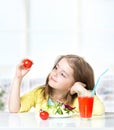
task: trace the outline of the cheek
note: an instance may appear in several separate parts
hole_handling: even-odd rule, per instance
[[[69,80],[63,83],[66,89],[67,88],[71,88],[73,86],[74,82],[70,80],[69,82]]]
[[[59,84],[65,89],[66,88],[67,89],[71,87],[71,83],[67,81],[62,82],[64,81],[59,82]]]

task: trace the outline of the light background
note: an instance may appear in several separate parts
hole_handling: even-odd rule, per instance
[[[31,77],[46,77],[52,66],[57,56],[63,54],[72,53],[80,55],[84,57],[91,64],[94,69],[96,79],[100,73],[107,67],[112,69],[114,65],[113,55],[114,45],[114,7],[114,1],[112,0],[52,0],[0,0],[0,73],[1,71],[0,77],[12,77],[12,69],[14,69],[16,65],[22,58],[27,57],[31,58],[35,62],[31,72]]]

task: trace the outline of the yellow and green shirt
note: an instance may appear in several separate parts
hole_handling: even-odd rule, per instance
[[[21,97],[21,107],[19,112],[26,112],[31,111],[29,110],[33,107],[35,108],[35,112],[39,112],[41,110],[39,109],[46,110],[49,112],[49,113],[53,111],[53,107],[52,106],[50,111],[50,109],[47,109],[48,101],[48,97],[49,99],[48,95],[45,100],[43,96],[45,86],[41,86],[36,88],[35,88],[31,91],[27,93],[22,96]],[[94,98],[93,113],[93,115],[100,115],[104,114],[105,110],[104,104],[101,102],[97,95],[95,95]],[[75,109],[78,113],[79,111],[78,100],[77,96],[72,105],[72,107],[76,107],[76,109]]]

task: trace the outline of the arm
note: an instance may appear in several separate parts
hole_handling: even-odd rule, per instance
[[[30,69],[25,69],[23,66],[23,61],[22,59],[21,64],[20,62],[17,66],[15,75],[13,81],[11,85],[11,88],[9,97],[8,106],[9,112],[18,112],[20,109],[20,87],[23,77],[28,73]]]
[[[86,85],[85,84],[80,82],[76,82],[71,88],[70,91],[71,95],[76,94],[74,93],[78,93],[78,95],[90,95],[90,91],[88,91],[85,87]]]

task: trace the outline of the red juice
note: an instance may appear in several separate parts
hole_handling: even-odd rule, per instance
[[[93,105],[94,97],[83,96],[79,96],[78,98],[79,106],[80,116],[83,118],[91,118],[92,117]]]

